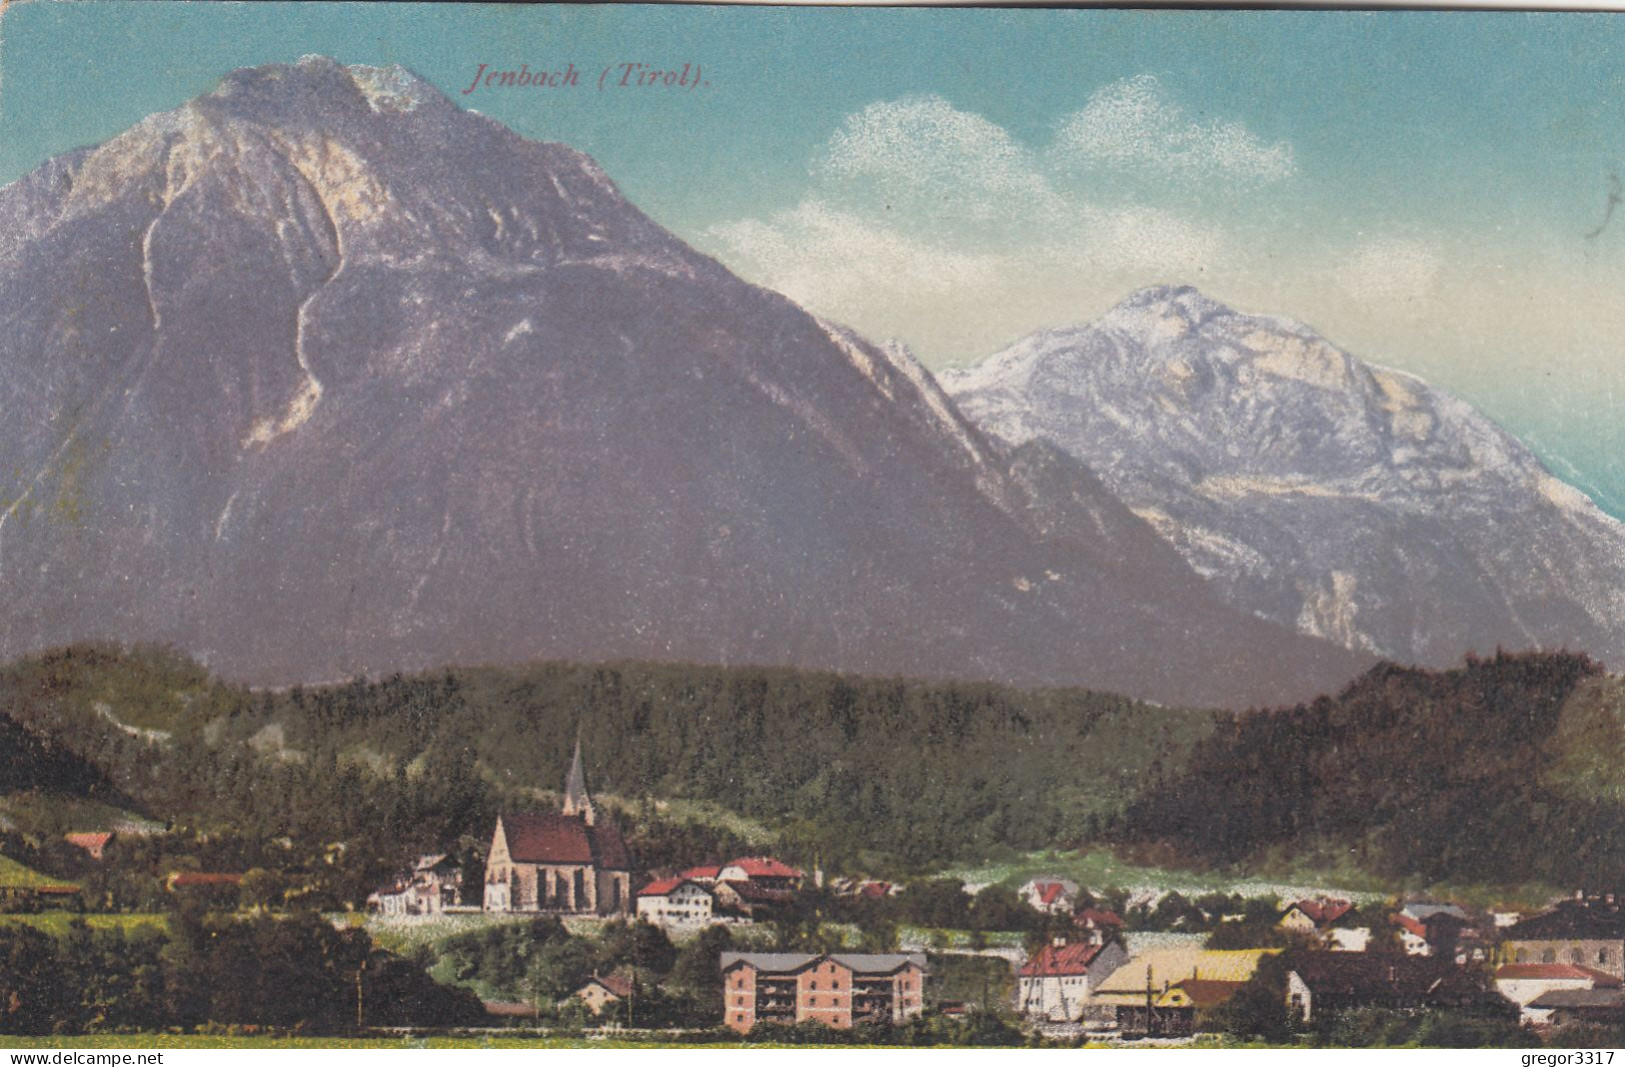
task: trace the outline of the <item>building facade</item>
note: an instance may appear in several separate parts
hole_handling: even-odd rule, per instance
[[[1127,953],[1121,942],[1114,940],[1108,943],[1066,943],[1046,945],[1018,970],[1018,1009],[1029,1020],[1056,1023],[1079,1021],[1095,990],[1126,961]]]
[[[639,891],[637,899],[637,915],[658,926],[681,925],[702,925],[710,923],[715,916],[713,893],[710,889],[690,880],[678,877],[659,880],[648,885]]]
[[[483,906],[489,912],[530,912],[569,915],[620,915],[632,911],[632,865],[625,843],[613,821],[599,818],[586,789],[579,740],[567,781],[562,811],[499,814],[487,858]]]
[[[1625,978],[1625,917],[1612,897],[1597,901],[1578,900],[1566,903],[1547,913],[1525,919],[1506,929],[1501,955],[1503,962],[1518,964],[1569,964],[1601,971],[1616,978]]]
[[[880,954],[736,953],[722,953],[721,970],[724,989],[724,1024],[743,1034],[759,1023],[788,1025],[812,1021],[843,1030],[859,1024],[895,1025],[921,1014],[927,969],[924,954]]]

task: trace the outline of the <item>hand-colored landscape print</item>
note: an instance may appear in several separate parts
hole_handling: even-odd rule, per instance
[[[1585,14],[15,2],[0,10],[0,1045],[159,1047],[961,1046],[1610,1047],[1625,1033],[1625,218],[1625,20]]]

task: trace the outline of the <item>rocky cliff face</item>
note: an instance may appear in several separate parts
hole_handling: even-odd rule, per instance
[[[1197,570],[1211,579],[1232,606],[1356,649],[1402,660],[1445,666],[1469,650],[1538,647],[1588,651],[1616,666],[1625,661],[1625,528],[1545,469],[1529,450],[1471,407],[1410,375],[1364,363],[1297,323],[1235,312],[1188,288],[1154,288],[1137,293],[1092,325],[1036,333],[972,369],[944,375],[944,386],[979,427],[1010,445],[1046,440],[1088,466]]]
[[[0,505],[0,655],[89,637],[172,642],[239,680],[287,683],[469,662],[637,657],[1093,685],[1167,701],[1242,703],[1305,695],[1352,677],[1364,660],[1226,610],[1188,568],[1161,560],[1153,583],[1113,562],[1167,554],[1152,531],[1085,474],[1068,482],[1072,508],[1105,516],[1085,545],[1045,539],[1024,482],[905,351],[879,348],[727,273],[630,206],[591,159],[557,144],[536,143],[456,106],[411,74],[310,60],[232,73],[215,92],[145,121],[108,144],[52,161],[0,194],[0,451],[5,458]]]

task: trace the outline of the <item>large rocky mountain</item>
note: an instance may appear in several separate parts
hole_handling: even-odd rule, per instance
[[[105,143],[52,161],[0,193],[0,479],[0,655],[87,637],[171,642],[233,678],[270,685],[468,662],[632,658],[788,665],[1035,683],[1083,683],[1165,701],[1239,704],[1301,696],[1345,682],[1367,659],[1230,610],[1157,536],[1066,454],[1037,444],[1005,455],[967,424],[925,371],[902,349],[877,347],[735,277],[630,206],[590,158],[557,144],[531,142],[451,102],[409,73],[310,60],[231,73],[215,91]]]
[[[1377,655],[1432,665],[1455,663],[1465,651],[1562,647],[1591,653],[1617,667],[1625,663],[1625,528],[1546,470],[1528,449],[1473,408],[1410,375],[1364,363],[1295,322],[1238,313],[1187,287],[1139,291],[1092,325],[1038,332],[969,370],[944,374],[943,385],[978,426],[1011,446],[1044,439],[1087,465],[1238,608]]]

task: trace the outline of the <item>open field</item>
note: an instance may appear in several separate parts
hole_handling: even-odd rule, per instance
[[[1275,896],[1284,900],[1324,894],[1360,902],[1411,894],[1449,900],[1471,907],[1510,906],[1526,908],[1543,907],[1566,892],[1548,885],[1532,882],[1502,885],[1390,882],[1360,870],[1350,862],[1327,855],[1304,856],[1274,855],[1264,857],[1256,870],[1221,869],[1201,871],[1134,863],[1105,848],[1074,851],[1047,850],[1029,853],[1017,859],[943,870],[941,876],[956,878],[976,889],[993,883],[1015,889],[1036,876],[1061,876],[1095,890],[1115,887],[1135,891],[1177,891],[1189,897],[1211,892],[1238,893],[1245,897]]]
[[[30,926],[56,936],[64,935],[73,919],[81,919],[92,929],[100,930],[122,928],[127,934],[139,928],[148,927],[163,931],[168,930],[168,915],[157,913],[84,914],[56,911],[31,914],[10,914],[0,915],[0,924],[6,923]]]
[[[27,790],[0,796],[0,828],[11,828],[27,833],[55,835],[70,832],[122,831],[151,832],[162,829],[161,824],[118,807],[87,798],[37,790]]]
[[[0,887],[32,887],[56,883],[60,880],[52,879],[10,858],[0,855]]]
[[[1045,851],[1030,853],[1016,860],[943,871],[945,876],[959,879],[974,887],[996,884],[1014,888],[1039,875],[1063,876],[1096,890],[1111,887],[1135,890],[1177,891],[1186,895],[1220,892],[1257,896],[1294,897],[1325,893],[1356,900],[1374,899],[1387,895],[1376,881],[1354,877],[1323,880],[1307,877],[1279,881],[1233,872],[1197,872],[1133,864],[1104,849],[1073,852]]]

